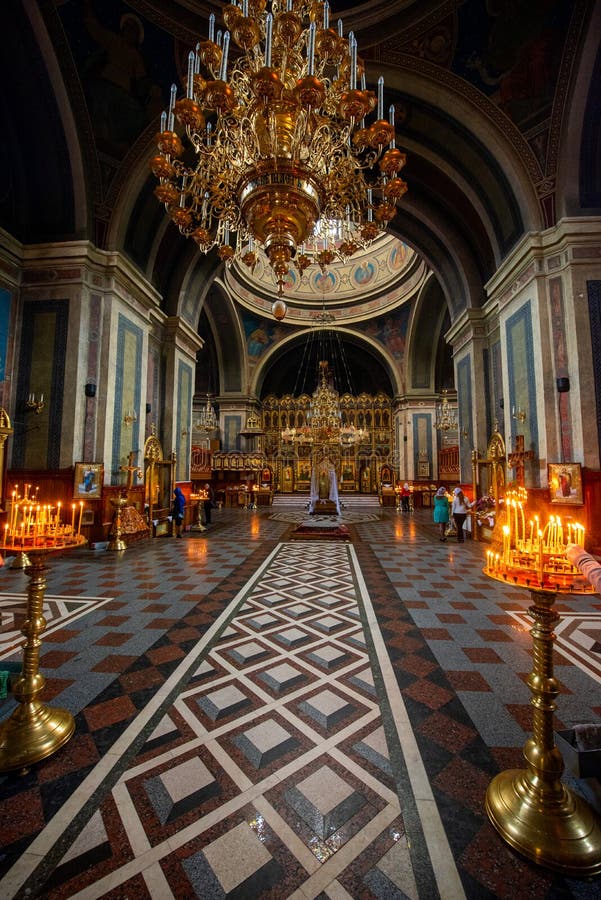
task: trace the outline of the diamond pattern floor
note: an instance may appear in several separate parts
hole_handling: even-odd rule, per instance
[[[49,699],[74,711],[77,729],[69,745],[22,777],[0,776],[1,896],[275,898],[594,897],[600,883],[562,879],[517,857],[498,838],[483,814],[483,797],[491,777],[502,768],[521,764],[521,747],[529,731],[529,692],[524,681],[531,667],[527,594],[492,583],[481,574],[482,547],[441,545],[427,512],[405,517],[377,508],[353,514],[352,543],[288,541],[298,514],[271,516],[269,510],[219,512],[209,532],[130,548],[125,554],[80,552],[55,562],[49,574],[48,596],[60,600],[41,652]],[[599,598],[562,602],[566,635],[558,633],[556,674],[561,683],[557,727],[601,718]],[[1,572],[3,637],[9,639],[25,575]]]

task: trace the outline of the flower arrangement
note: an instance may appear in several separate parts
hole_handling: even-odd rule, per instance
[[[496,519],[496,502],[494,497],[490,495],[484,495],[475,502],[474,508],[477,525],[484,526],[494,527]]]

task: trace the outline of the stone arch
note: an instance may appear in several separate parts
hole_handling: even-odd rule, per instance
[[[354,346],[360,352],[367,355],[368,360],[381,367],[387,378],[392,396],[396,396],[401,392],[403,380],[399,365],[389,353],[378,343],[351,329],[339,329],[338,331],[347,346]],[[270,370],[294,348],[298,348],[306,343],[311,333],[311,329],[304,329],[282,340],[264,353],[252,375],[251,382],[249,386],[251,395],[260,398],[264,392],[264,385],[268,379]],[[313,390],[315,385],[311,383],[309,392]]]
[[[443,292],[436,278],[430,278],[417,298],[409,328],[407,344],[407,352],[410,365],[408,391],[433,391],[444,386],[436,383],[438,371],[440,375],[448,367],[452,373],[452,360],[451,349],[444,339],[444,334],[450,322],[450,313]],[[445,353],[448,358],[445,366]],[[444,349],[439,346],[444,343]]]

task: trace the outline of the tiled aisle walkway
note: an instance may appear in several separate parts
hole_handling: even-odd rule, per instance
[[[524,681],[531,667],[527,594],[492,583],[481,574],[482,547],[439,544],[427,512],[408,517],[378,509],[346,517],[354,543],[289,541],[298,513],[222,512],[210,532],[177,541],[165,539],[118,554],[82,552],[53,562],[48,581],[50,623],[41,656],[51,699],[76,713],[77,731],[68,746],[24,777],[6,776],[0,783],[0,833],[4,850],[0,896],[152,898],[284,898],[587,897],[599,896],[600,882],[565,881],[516,857],[496,836],[483,814],[483,796],[491,776],[499,769],[521,764],[521,747],[530,727],[529,692]],[[559,724],[600,720],[601,603],[580,599],[561,604],[568,627],[559,634],[556,673],[562,685]],[[25,575],[3,571],[0,586],[13,595],[26,585]],[[3,621],[4,653],[15,643],[10,616]],[[3,607],[14,609],[15,597],[8,596]]]

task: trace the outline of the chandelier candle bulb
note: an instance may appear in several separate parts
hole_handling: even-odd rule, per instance
[[[265,50],[264,59],[264,63],[265,67],[270,68],[272,64],[272,40],[273,18],[272,14],[270,12],[266,18]]]
[[[219,80],[225,82],[227,75],[227,68],[229,48],[230,39],[230,35],[229,31],[226,31],[223,39],[222,56],[219,76]]]
[[[314,76],[315,62],[315,39],[316,27],[315,22],[311,22],[309,29],[308,42],[308,76]]]
[[[188,56],[187,90],[187,99],[192,100],[193,98],[193,83],[195,63],[195,54],[192,50]]]
[[[174,108],[176,99],[177,91],[177,86],[174,84],[172,84],[170,92],[170,100],[168,112],[167,123],[167,129],[169,132],[173,132],[174,126]]]
[[[349,32],[349,36],[348,38],[349,42],[350,64],[350,80],[349,82],[350,90],[356,90],[357,76],[357,43],[353,32]]]

